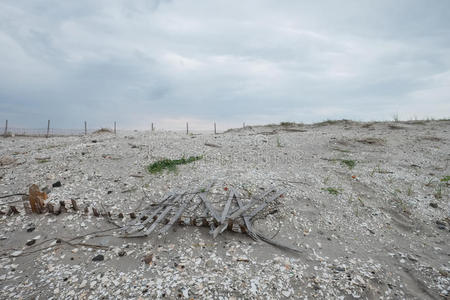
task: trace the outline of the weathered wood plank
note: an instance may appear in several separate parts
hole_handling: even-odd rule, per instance
[[[233,189],[230,189],[230,193],[228,199],[226,203],[221,217],[220,222],[221,223],[223,224],[230,208],[232,200],[234,197],[234,193]]]
[[[210,214],[216,221],[220,222],[220,218],[216,211],[215,210],[209,202],[204,194],[199,194],[199,196],[202,200],[205,206],[208,210]]]
[[[259,202],[266,197],[266,196],[275,191],[276,190],[272,189],[266,192],[261,196],[257,198],[256,197],[256,202],[255,200],[251,200],[254,201],[254,203]],[[231,215],[238,211],[240,209],[239,207],[235,209],[230,212],[230,216]],[[237,194],[236,197],[237,198],[238,198]]]
[[[144,235],[147,236],[152,233],[157,226],[165,217],[173,208],[173,206],[167,206],[166,208],[158,217],[153,223],[146,231],[145,229]]]
[[[183,203],[179,209],[175,214],[169,221],[160,231],[160,233],[164,233],[168,231],[173,224],[178,220],[187,207],[195,197],[195,193],[191,198]]]
[[[252,223],[251,225],[250,219],[248,216],[244,216],[243,219],[244,219],[244,223],[246,227],[247,231],[247,234],[253,239],[257,241],[259,240],[258,236],[253,232]],[[237,197],[236,197],[238,205],[240,208],[244,206],[241,200]]]
[[[260,202],[260,199],[255,199],[246,205],[240,206],[238,210],[231,214],[227,219],[233,221],[237,218],[244,214],[248,209],[257,203]],[[218,234],[224,231],[228,225],[229,224],[223,224],[219,226],[211,233],[213,234],[213,238],[216,238]],[[258,213],[260,211],[260,207],[258,207],[254,212]],[[272,191],[271,189],[271,191],[265,194],[264,196],[268,194]],[[279,195],[278,195],[275,199],[279,197]],[[272,197],[270,201],[274,201],[272,200]],[[250,216],[249,221],[251,218]]]
[[[126,226],[122,229],[128,234],[130,234],[141,230],[146,227],[144,225],[150,222],[154,220],[153,219],[165,206],[166,202],[171,202],[175,195],[174,193],[170,193],[162,198],[162,200],[158,204],[159,207],[155,210],[154,211],[155,206],[147,206],[144,210],[143,212],[139,213],[139,217],[136,219],[132,221]],[[148,217],[145,221],[140,224],[142,216]]]
[[[285,193],[284,191],[280,192],[275,192],[277,193],[268,199],[270,200],[265,201],[249,214],[248,216],[250,220],[261,211],[269,204]]]

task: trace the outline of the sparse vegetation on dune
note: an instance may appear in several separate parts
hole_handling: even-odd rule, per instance
[[[106,133],[110,133],[114,132],[110,129],[108,128],[101,128],[99,129],[95,131],[94,130],[94,134],[100,134]]]
[[[148,171],[153,174],[160,172],[161,172],[166,169],[170,171],[175,171],[177,165],[187,164],[199,160],[203,158],[202,156],[191,156],[188,158],[183,158],[175,160],[165,159],[155,162],[149,165],[147,168]]]
[[[345,165],[350,169],[353,169],[355,167],[356,163],[356,161],[354,160],[348,160],[344,159],[340,161],[342,162],[341,163]]]

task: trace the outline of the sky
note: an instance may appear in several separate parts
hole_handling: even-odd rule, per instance
[[[331,119],[350,119],[362,121],[423,118],[450,118],[450,0],[419,1],[415,0],[277,1],[136,0],[132,1],[96,0],[63,1],[57,0],[1,0],[0,5],[0,120],[9,120],[10,127],[44,128],[49,118],[55,128],[82,128],[86,119],[90,127],[111,127],[116,120],[119,128],[146,129],[152,121],[157,129],[182,129],[188,121],[191,128],[208,129],[214,121],[222,129],[249,124],[265,124],[285,121],[309,123]]]

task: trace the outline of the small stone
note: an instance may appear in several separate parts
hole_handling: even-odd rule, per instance
[[[335,266],[335,270],[340,272],[344,272],[345,271],[345,267],[341,266],[337,266],[336,268]]]
[[[408,253],[407,257],[410,261],[417,262],[418,261],[417,258],[416,258],[413,256],[409,254]]]
[[[18,250],[20,251],[15,251],[11,253],[11,256],[16,257],[22,254],[22,251]]]
[[[144,256],[143,260],[145,263],[146,264],[151,264],[151,263],[153,259],[153,254],[149,254],[145,256]]]
[[[444,221],[436,220],[436,224],[439,225],[446,226],[446,223],[442,222]]]
[[[96,282],[95,280],[90,283],[90,288],[96,287],[94,286],[97,284],[97,280]]]
[[[26,244],[28,246],[33,246],[31,245],[35,244],[36,240],[34,239],[27,241]]]
[[[91,260],[94,261],[103,261],[104,260],[104,256],[101,254],[100,254],[96,256]]]
[[[118,256],[121,257],[125,256],[126,255],[126,251],[125,250],[121,250],[118,252]]]
[[[35,230],[35,226],[31,226],[29,227],[28,227],[26,231],[29,232],[33,232]]]
[[[80,288],[84,288],[87,284],[87,280],[83,280],[80,285]]]
[[[430,202],[432,203],[429,203],[429,207],[430,206],[434,208],[438,208],[438,204],[434,202]]]
[[[58,181],[54,183],[53,182],[52,187],[61,187],[62,185],[60,181]]]
[[[49,187],[50,186],[47,186],[43,188],[42,191],[43,192],[47,194],[50,194],[51,190]]]

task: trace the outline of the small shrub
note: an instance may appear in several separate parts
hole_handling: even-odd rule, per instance
[[[337,195],[341,192],[337,189],[332,187],[327,187],[329,188],[322,188],[322,190],[326,191],[333,195]]]
[[[102,128],[100,129],[99,129],[95,131],[94,130],[94,134],[110,133],[114,132],[110,129],[106,128]]]
[[[449,182],[450,180],[450,176],[446,175],[448,176],[445,176],[441,179],[439,180],[442,182]]]
[[[345,165],[350,169],[353,169],[356,164],[356,161],[354,160],[341,160],[341,163]]]
[[[281,121],[280,126],[285,126],[285,127],[297,125],[296,124],[295,122],[282,122]]]

